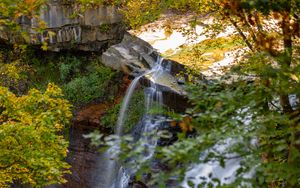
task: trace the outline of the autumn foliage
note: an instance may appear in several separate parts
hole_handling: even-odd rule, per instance
[[[47,90],[43,93],[33,88],[27,95],[19,97],[12,93],[6,88],[0,86],[0,164],[0,187],[5,187],[15,183],[28,184],[35,187],[39,187],[52,184],[65,182],[63,175],[68,172],[69,165],[63,161],[67,154],[68,143],[62,134],[68,123],[71,116],[70,105],[66,100],[62,99],[61,90],[53,84],[49,84]]]

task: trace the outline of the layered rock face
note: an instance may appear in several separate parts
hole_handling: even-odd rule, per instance
[[[107,66],[112,68],[116,70],[123,71],[124,73],[135,77],[144,73],[148,71],[158,63],[158,58],[160,54],[156,52],[150,44],[126,32],[121,43],[112,46],[106,51],[102,55],[102,62]],[[185,70],[185,66],[182,65],[174,61],[167,59],[162,59],[162,65],[166,71],[164,71],[155,79],[155,83],[160,89],[163,93],[164,100],[164,104],[177,111],[184,111],[188,105],[187,100],[186,94],[187,94],[182,86],[186,80],[184,78],[180,80],[175,76]],[[154,84],[153,73],[148,73],[141,79],[141,83],[146,86]]]
[[[121,15],[117,11],[117,7],[107,6],[101,6],[86,10],[83,14],[74,15],[76,10],[73,3],[71,1],[59,0],[48,0],[47,4],[41,9],[40,19],[46,23],[46,30],[41,33],[37,33],[34,29],[37,25],[37,20],[31,19],[31,20],[25,17],[21,17],[19,20],[20,24],[29,31],[30,35],[29,39],[31,44],[40,44],[47,41],[49,50],[58,51],[66,49],[71,49],[87,51],[102,51],[111,45],[117,43],[123,38],[124,28],[121,23],[122,19]],[[13,36],[10,32],[0,31],[0,39],[11,42],[18,42],[26,39],[17,36]]]

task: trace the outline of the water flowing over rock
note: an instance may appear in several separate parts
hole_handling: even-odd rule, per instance
[[[151,159],[155,151],[156,146],[158,142],[158,138],[149,134],[156,132],[158,128],[162,121],[153,117],[151,116],[145,116],[148,118],[143,118],[141,130],[141,135],[139,139],[143,143],[141,147],[145,150],[140,157],[133,160],[132,168],[125,168],[118,163],[118,154],[114,154],[109,151],[119,150],[117,149],[121,148],[120,142],[116,142],[107,152],[112,154],[115,160],[111,161],[108,165],[107,179],[109,180],[104,188],[126,188],[129,186],[131,178],[140,167],[140,162],[145,162],[150,159]],[[158,57],[156,62],[154,66],[149,70],[145,72],[141,75],[136,77],[133,81],[128,88],[123,102],[119,113],[118,120],[116,126],[116,135],[122,137],[124,124],[127,112],[132,95],[137,85],[141,78],[149,74],[152,74],[151,78],[153,82],[145,91],[145,106],[146,114],[152,107],[161,107],[163,104],[163,98],[162,93],[158,87],[157,88],[156,82],[161,74],[169,70],[170,69],[166,69],[162,66],[163,58]],[[163,121],[166,118],[162,117]]]
[[[113,152],[122,147],[119,139],[114,143],[107,152],[110,157],[114,159],[110,161],[108,157],[105,161],[108,170],[105,183],[103,188],[115,188],[148,187],[143,183],[135,180],[135,174],[143,165],[141,164],[148,162],[155,164],[153,170],[158,169],[159,161],[153,161],[153,158],[157,145],[161,146],[170,144],[177,140],[177,133],[182,131],[174,128],[171,132],[172,128],[167,116],[150,114],[151,109],[156,108],[158,109],[163,107],[164,102],[163,91],[164,88],[157,84],[164,84],[163,80],[168,83],[168,79],[175,79],[170,73],[171,68],[167,66],[163,66],[164,59],[157,55],[157,60],[150,70],[147,70],[135,78],[131,83],[127,90],[120,110],[116,127],[116,134],[119,138],[123,136],[124,123],[127,116],[127,111],[134,91],[139,82],[143,78],[148,79],[150,83],[144,90],[145,99],[144,116],[135,128],[132,130],[133,142],[137,142],[141,144],[137,148],[133,147],[132,149],[140,152],[139,155],[129,158],[126,162],[126,166],[123,166],[118,159],[119,158],[118,154]],[[165,140],[161,139],[157,132],[161,130],[170,130],[169,139]],[[143,178],[143,182],[147,182],[147,178]]]
[[[102,51],[108,48],[110,45],[118,43],[122,39],[125,29],[121,23],[122,21],[122,17],[118,12],[116,7],[110,6],[100,6],[89,9],[77,16],[74,16],[75,9],[72,5],[72,2],[69,2],[61,0],[48,0],[46,5],[41,9],[40,19],[46,23],[46,28],[41,34],[34,30],[38,25],[37,20],[35,19],[29,19],[23,16],[19,18],[18,23],[29,31],[29,39],[17,35],[13,35],[10,31],[0,30],[0,39],[10,43],[19,42],[26,42],[35,45],[39,45],[44,42],[48,42],[48,50],[57,51],[68,49],[87,51]]]
[[[107,51],[103,53],[102,57],[102,61],[105,65],[110,67],[116,70],[122,71],[127,74],[135,77],[139,76],[153,68],[157,59],[160,55],[153,49],[151,45],[144,41],[127,33],[125,33],[124,37],[121,43],[111,46]],[[180,98],[180,100],[175,101],[182,101],[187,102],[186,97],[185,98],[186,93],[183,88],[180,81],[176,77],[177,74],[185,70],[184,66],[174,61],[166,59],[162,59],[162,67],[167,70],[161,74],[156,78],[155,84],[163,91],[163,95],[168,96],[167,98],[177,99]],[[153,84],[153,73],[150,72],[149,74],[145,74],[141,80],[142,84],[148,86]],[[171,106],[175,104],[170,104]],[[178,109],[183,109],[179,107]],[[174,99],[172,102],[174,103]]]

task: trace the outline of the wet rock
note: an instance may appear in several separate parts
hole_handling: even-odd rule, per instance
[[[140,181],[135,181],[133,182],[132,182],[129,184],[130,188],[147,188],[149,187],[142,182]]]
[[[70,144],[68,149],[69,151],[67,161],[71,166],[71,173],[65,176],[68,182],[62,185],[55,185],[50,187],[57,188],[93,188],[98,186],[99,182],[100,174],[96,172],[103,169],[100,162],[103,157],[101,153],[99,153],[99,148],[93,147],[90,144],[90,140],[83,137],[83,135],[91,133],[95,130],[100,130],[101,132],[110,131],[101,126],[99,119],[105,112],[109,108],[108,104],[99,103],[101,104],[92,104],[85,107],[78,111],[76,116],[70,129],[69,138],[70,136]]]
[[[114,69],[123,71],[127,74],[134,76],[138,75],[147,70],[148,70],[156,65],[157,61],[160,56],[160,54],[156,52],[150,44],[128,33],[125,33],[124,37],[121,43],[111,46],[107,51],[103,53],[102,58],[102,62],[108,66],[114,68]],[[179,73],[185,70],[185,66],[172,60],[164,59],[162,65],[170,74],[174,76]]]
[[[70,140],[69,153],[67,158],[67,162],[72,166],[70,170],[72,174],[66,175],[67,182],[66,184],[57,186],[63,188],[83,188],[81,187],[91,188],[95,187],[98,183],[97,175],[93,173],[99,168],[96,164],[101,158],[100,154],[98,153],[98,149],[90,146],[90,141],[82,137],[84,134],[88,134],[94,130],[93,128],[85,125],[81,125],[75,124],[77,125],[73,125],[70,131]]]
[[[175,77],[168,73],[168,72],[165,71],[155,76],[155,78],[152,77],[154,77],[154,73],[150,73],[146,75],[145,76],[146,80],[148,80],[154,84],[155,83],[159,88],[159,90],[164,91],[168,91],[173,92],[180,95],[186,95],[186,93],[182,86],[179,85]]]
[[[147,126],[147,122],[150,118],[152,122],[153,121],[157,122],[156,131],[160,132],[162,131],[168,133],[168,137],[160,137],[156,143],[160,146],[167,146],[171,145],[178,140],[178,134],[181,133],[185,132],[187,137],[193,136],[196,134],[195,130],[191,129],[192,130],[183,130],[183,129],[180,125],[181,121],[175,121],[166,116],[158,115],[145,115],[134,128],[131,132],[131,134],[136,142],[138,140],[141,138],[145,128]]]
[[[166,77],[171,77],[170,82],[166,83],[168,84],[163,84],[163,80],[161,84],[159,81],[156,83],[159,90],[162,91],[163,103],[166,106],[171,109],[175,112],[180,113],[185,112],[186,109],[192,106],[188,99],[186,95],[186,93],[183,89],[182,84],[178,84],[178,82],[175,84],[173,88],[169,87],[172,86],[172,82],[175,83],[176,81],[176,79],[170,75]],[[147,77],[143,77],[140,82],[143,86],[148,87],[154,83],[149,79],[145,78]]]
[[[74,123],[75,125],[86,126],[90,127],[90,129],[101,129],[101,132],[106,132],[110,131],[101,126],[100,121],[100,117],[102,117],[110,107],[110,105],[105,103],[101,103],[99,104],[92,104],[86,107],[85,107],[78,112],[74,120]]]
[[[111,46],[107,51],[103,53],[102,57],[102,61],[105,65],[117,70],[123,71],[125,73],[132,76],[137,76],[142,74],[148,71],[156,65],[160,55],[153,49],[151,45],[144,41],[127,33],[126,33],[121,43]],[[168,98],[166,105],[170,106],[178,111],[184,111],[188,105],[187,106],[187,102],[186,93],[182,85],[185,83],[185,77],[181,77],[180,79],[177,79],[176,75],[181,72],[186,70],[184,66],[172,60],[164,59],[162,62],[162,67],[166,70],[159,74],[157,78],[153,79],[153,73],[146,74],[141,80],[141,83],[146,86],[148,86],[154,83],[163,91],[164,95]],[[175,99],[175,102],[168,99]]]
[[[120,98],[124,95],[129,83],[128,77],[126,75],[121,82],[119,79],[119,83],[118,93],[116,93],[114,101],[107,102],[103,102],[103,100],[93,103],[87,105],[77,110],[76,114],[69,132],[69,140],[70,144],[68,149],[69,151],[67,161],[71,166],[71,173],[65,176],[68,182],[62,185],[54,185],[46,188],[105,188],[104,185],[107,171],[109,170],[107,165],[108,161],[107,162],[108,157],[106,152],[99,152],[99,148],[90,146],[90,140],[83,137],[83,135],[88,134],[98,129],[102,134],[109,134],[114,131],[101,125],[100,118],[110,109],[115,105],[120,102]]]
[[[156,139],[155,136],[159,132],[164,132],[164,136],[157,139],[157,145],[161,147],[168,146],[174,144],[178,139],[178,134],[186,131],[186,136],[192,136],[196,134],[194,130],[185,130],[179,125],[183,122],[178,121],[174,121],[166,116],[158,115],[145,115],[132,131],[131,134],[135,140],[132,142],[137,142],[145,137],[144,133],[147,126],[151,126],[149,123],[151,122],[156,125],[154,130],[155,130],[154,137],[152,138]],[[174,168],[166,163],[160,158],[156,158],[155,156],[150,159],[151,160],[150,165],[150,170],[146,173],[142,175],[141,181],[136,181],[134,173],[132,174],[130,186],[129,187],[131,188],[135,186],[139,187],[139,186],[143,187],[146,186],[153,188],[158,186],[156,185],[149,186],[149,183],[152,179],[154,175],[163,172],[169,172]],[[174,179],[170,178],[167,182],[168,187],[179,187],[180,182],[175,178]],[[145,132],[147,133],[151,135],[151,132]],[[149,142],[152,143],[154,142]]]

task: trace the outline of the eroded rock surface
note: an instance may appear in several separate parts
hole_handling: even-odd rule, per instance
[[[122,38],[125,30],[124,26],[121,24],[122,18],[118,12],[116,7],[110,6],[101,6],[86,10],[86,11],[78,16],[74,16],[75,9],[70,2],[62,0],[48,0],[47,4],[42,8],[40,18],[42,20],[46,23],[46,30],[41,33],[37,33],[34,29],[37,25],[37,20],[24,17],[20,17],[18,22],[30,32],[28,40],[17,35],[12,35],[10,31],[0,30],[0,39],[11,43],[18,42],[28,42],[34,45],[38,45],[47,41],[49,50],[57,51],[69,49],[88,51],[102,51],[108,48],[110,45],[118,43]]]
[[[102,62],[106,65],[116,70],[120,70],[126,73],[126,74],[136,76],[148,70],[155,65],[155,59],[151,55],[153,52],[153,48],[146,42],[138,38],[133,36],[128,33],[126,33],[121,43],[111,46],[107,51],[103,53],[102,58]]]
[[[120,70],[124,72],[129,75],[136,76],[140,75],[148,71],[158,63],[157,61],[159,54],[153,49],[151,45],[144,41],[127,33],[126,33],[121,43],[111,46],[107,51],[103,53],[102,57],[102,61],[105,65],[110,67],[116,70]],[[179,95],[186,95],[186,93],[182,87],[178,82],[175,76],[178,73],[185,70],[185,67],[174,61],[164,59],[162,65],[167,71],[163,72],[159,77],[159,78],[155,80],[155,84],[163,88],[163,91],[173,93]],[[152,75],[150,72],[149,74],[145,75],[144,79],[150,82],[153,82]]]

